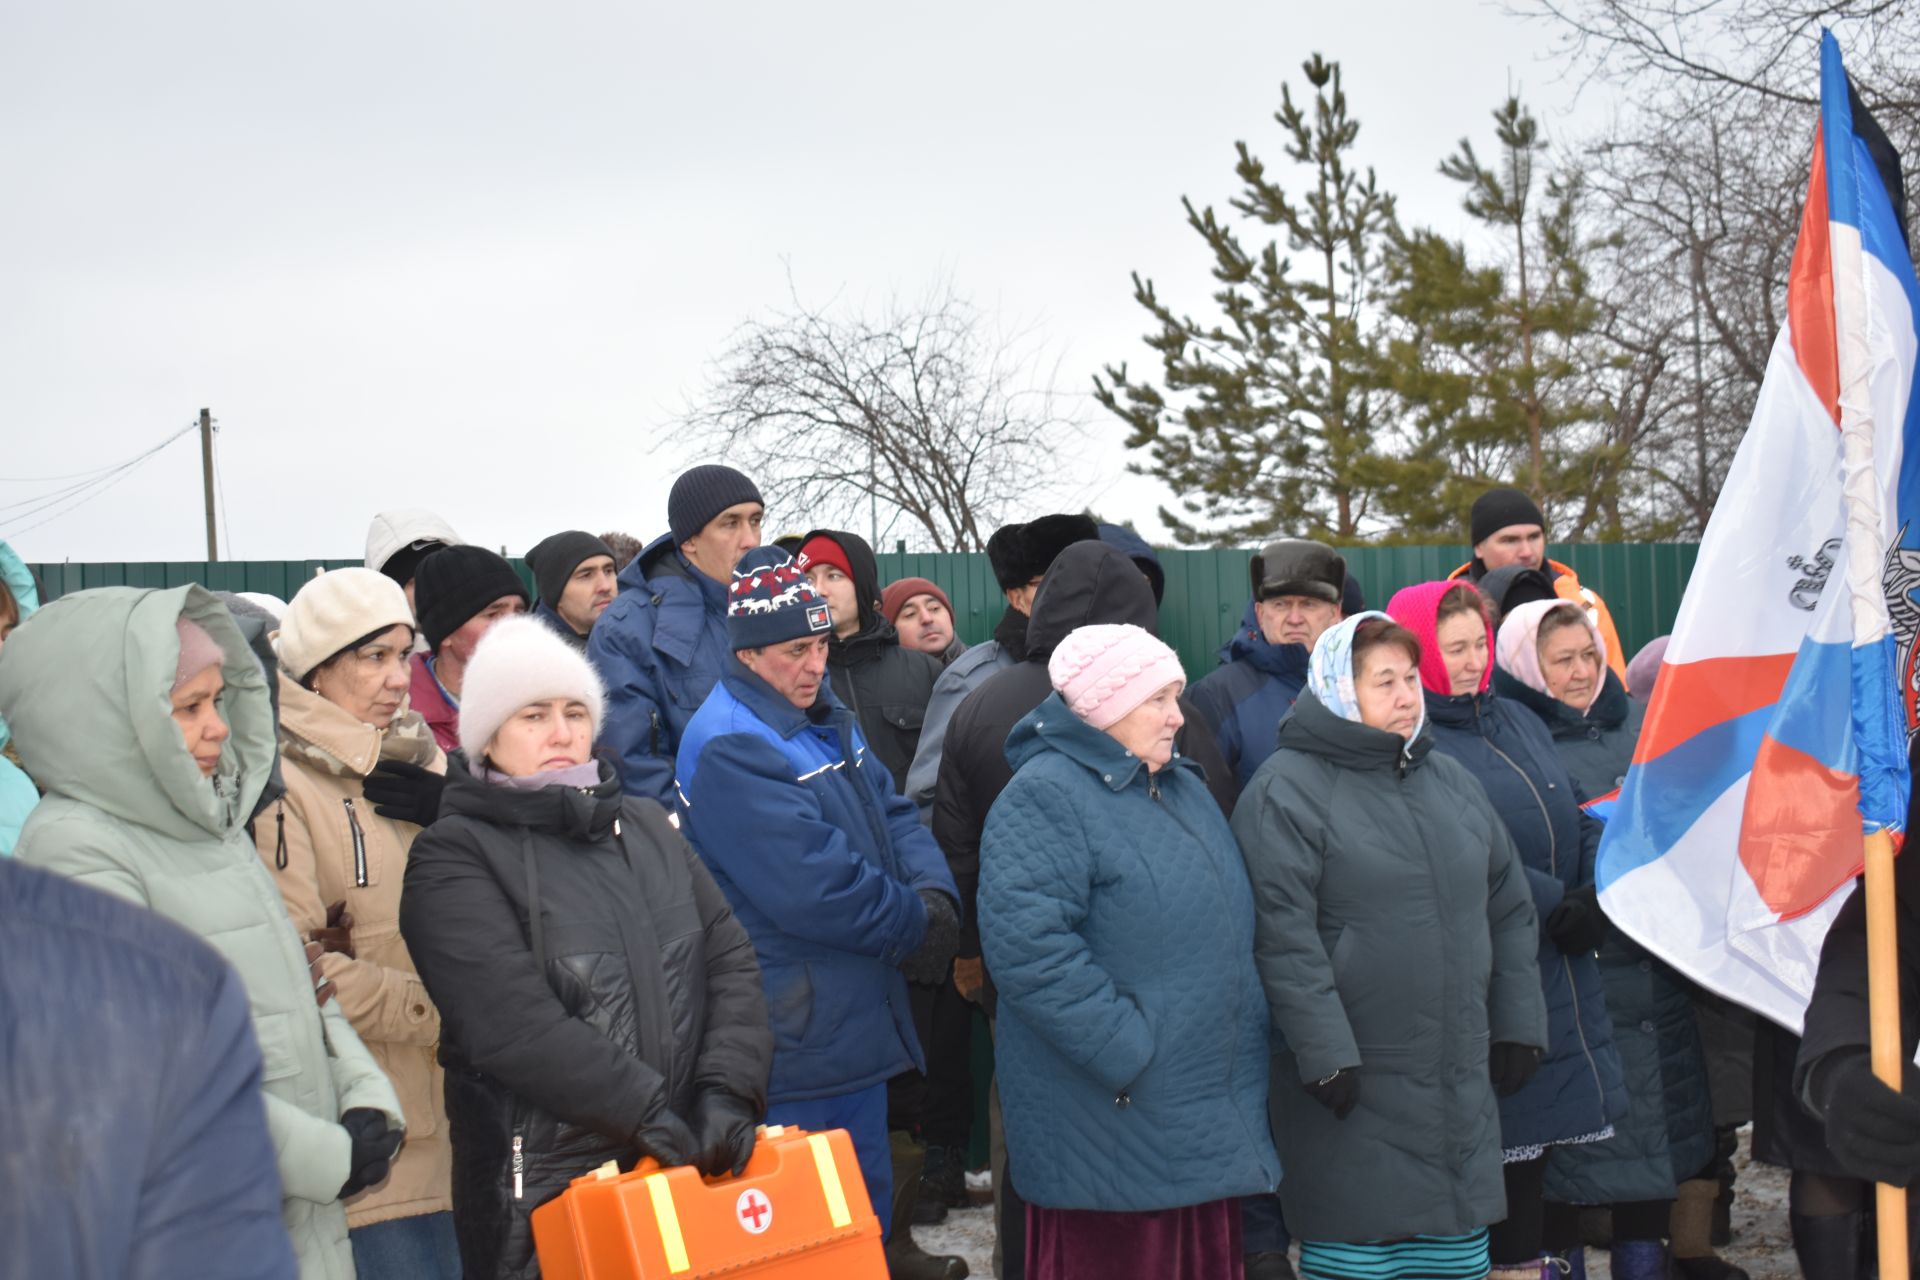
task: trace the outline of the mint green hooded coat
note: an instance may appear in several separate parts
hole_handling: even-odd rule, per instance
[[[338,1118],[351,1107],[373,1107],[398,1128],[404,1124],[396,1094],[334,1000],[317,1008],[304,949],[246,824],[278,749],[264,674],[220,601],[197,585],[163,590],[108,588],[75,593],[48,604],[0,650],[0,707],[14,728],[23,762],[46,792],[21,831],[16,857],[147,906],[210,942],[235,967],[245,985],[264,1064],[263,1095],[282,1185],[283,1216],[306,1280],[345,1280],[354,1274],[340,1189],[349,1174],[350,1141]],[[180,651],[174,621],[183,614],[206,629],[226,652],[220,711],[231,730],[214,780],[202,778],[170,714],[169,696]]]

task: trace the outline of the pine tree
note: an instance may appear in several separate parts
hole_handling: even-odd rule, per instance
[[[1378,526],[1378,494],[1403,481],[1401,464],[1375,450],[1384,408],[1375,373],[1382,354],[1383,257],[1394,222],[1394,200],[1351,160],[1359,130],[1343,92],[1339,67],[1316,54],[1302,66],[1313,100],[1302,106],[1285,85],[1276,119],[1283,129],[1287,159],[1309,169],[1303,194],[1289,196],[1244,141],[1236,143],[1240,189],[1229,204],[1244,220],[1285,238],[1251,250],[1211,206],[1200,210],[1183,197],[1188,223],[1213,253],[1219,319],[1202,323],[1162,302],[1151,280],[1133,275],[1135,298],[1158,326],[1144,340],[1161,357],[1160,383],[1134,380],[1123,362],[1095,378],[1096,399],[1130,426],[1127,448],[1146,451],[1151,461],[1131,468],[1165,481],[1180,497],[1180,515],[1162,508],[1161,517],[1182,543],[1237,544],[1283,534],[1350,540]]]
[[[1531,493],[1562,532],[1607,525],[1621,460],[1610,444],[1608,407],[1602,392],[1613,355],[1598,335],[1603,311],[1590,291],[1581,210],[1583,191],[1578,174],[1543,175],[1546,142],[1531,114],[1513,97],[1493,112],[1499,149],[1491,165],[1482,162],[1469,140],[1441,164],[1441,172],[1465,186],[1464,208],[1502,246],[1493,263],[1475,263],[1464,245],[1425,229],[1397,236],[1388,262],[1392,315],[1403,324],[1390,345],[1382,379],[1399,396],[1413,440],[1407,460],[1410,484],[1388,496],[1402,535],[1457,535],[1473,497],[1491,484],[1515,484]]]

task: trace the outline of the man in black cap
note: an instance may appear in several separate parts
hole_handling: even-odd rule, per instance
[[[760,544],[764,503],[757,486],[737,469],[709,463],[689,470],[676,479],[668,499],[669,531],[645,547],[618,576],[619,594],[592,628],[586,651],[607,689],[607,710],[599,741],[617,754],[625,791],[672,806],[675,800],[675,759],[686,724],[713,689],[730,654],[726,628],[727,589],[740,556]]]
[[[987,556],[1007,605],[989,641],[968,648],[948,665],[938,679],[926,707],[919,743],[907,775],[906,792],[926,820],[931,813],[948,720],[967,695],[998,671],[1024,660],[1027,620],[1039,583],[1058,554],[1074,542],[1100,539],[1100,528],[1089,516],[1073,514],[1049,514],[1026,523],[1001,526],[988,540]]]
[[[1309,653],[1321,634],[1341,619],[1347,584],[1346,560],[1327,545],[1308,540],[1290,539],[1269,543],[1250,560],[1252,603],[1248,619],[1219,654],[1225,664],[1195,683],[1187,695],[1211,724],[1222,753],[1242,788],[1277,746],[1277,730],[1305,682]]]
[[[539,602],[534,615],[583,653],[590,633],[599,616],[614,602],[617,586],[614,551],[601,539],[583,531],[571,530],[548,536],[526,553],[526,562],[533,573]]]
[[[1543,512],[1531,496],[1515,487],[1494,487],[1475,500],[1470,511],[1470,536],[1474,559],[1454,571],[1449,578],[1468,578],[1477,584],[1491,571],[1514,565],[1540,570],[1551,580],[1554,594],[1560,599],[1583,606],[1599,630],[1606,645],[1608,664],[1625,684],[1626,660],[1610,612],[1598,593],[1582,587],[1571,566],[1546,558]]]
[[[428,652],[414,654],[409,700],[411,708],[423,716],[443,750],[450,752],[458,749],[458,708],[466,666],[483,636],[500,618],[527,611],[530,598],[524,584],[506,559],[479,546],[449,546],[421,562],[416,573],[416,615]]]

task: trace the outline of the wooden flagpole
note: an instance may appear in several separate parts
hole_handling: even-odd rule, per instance
[[[1903,1087],[1904,1070],[1901,1031],[1897,925],[1894,877],[1894,852],[1889,832],[1880,829],[1865,837],[1865,866],[1871,1063],[1876,1077],[1897,1091]],[[1882,1182],[1875,1185],[1880,1280],[1908,1280],[1907,1191]]]

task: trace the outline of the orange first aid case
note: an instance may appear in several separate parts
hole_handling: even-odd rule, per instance
[[[705,1179],[691,1166],[662,1169],[649,1158],[624,1175],[612,1163],[572,1182],[567,1190],[532,1213],[532,1229],[545,1280],[659,1280],[724,1276],[810,1280],[888,1280],[879,1222],[872,1210],[850,1137],[843,1128],[817,1133],[776,1126],[762,1126],[750,1161],[740,1176]]]

